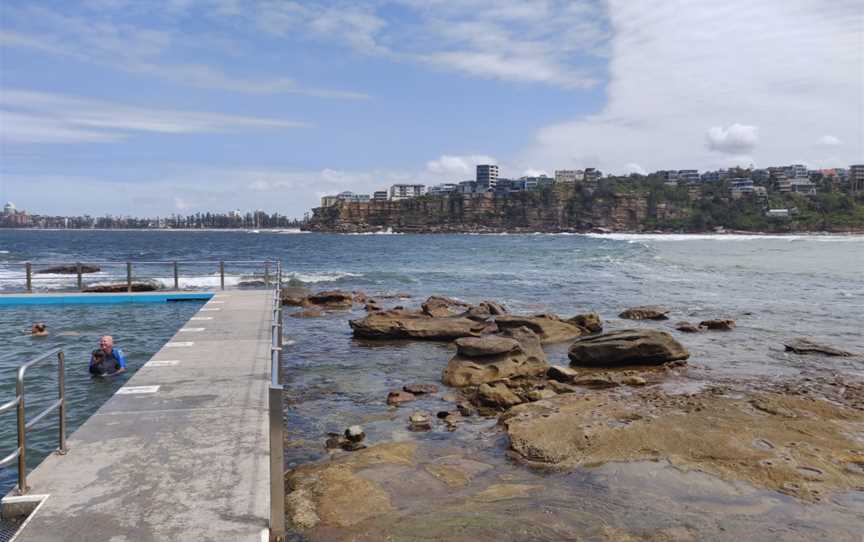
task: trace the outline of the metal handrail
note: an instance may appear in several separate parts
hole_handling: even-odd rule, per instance
[[[283,390],[280,380],[280,356],[283,345],[283,327],[281,297],[282,273],[281,262],[277,261],[275,267],[275,286],[273,292],[270,359],[270,381],[268,389],[268,403],[270,463],[270,529],[269,538],[270,542],[282,542],[285,537],[285,499],[284,476],[284,425],[282,417],[282,398]]]
[[[142,267],[160,265],[171,266],[173,271],[173,289],[179,289],[181,273],[180,266],[190,266],[213,265],[220,278],[220,289],[225,290],[226,265],[237,266],[247,266],[252,265],[263,266],[263,271],[265,286],[270,286],[271,280],[270,273],[271,267],[276,267],[278,262],[274,260],[166,260],[162,261],[99,261],[53,262],[49,261],[3,262],[2,267],[24,266],[25,291],[33,294],[33,280],[57,280],[53,277],[41,277],[38,271],[34,273],[34,264],[41,266],[73,266],[77,268],[75,273],[70,274],[68,278],[76,280],[76,290],[84,291],[84,277],[83,266],[88,265],[126,267],[125,279],[127,292],[132,292],[134,279],[155,278],[149,275],[133,274],[134,266]],[[183,278],[188,278],[201,275],[191,274]],[[122,278],[117,276],[117,281]]]
[[[0,406],[0,413],[17,406],[17,429],[18,445],[15,451],[0,460],[0,467],[5,467],[17,459],[18,465],[18,493],[23,496],[29,490],[26,479],[26,435],[29,430],[54,410],[58,410],[58,453],[65,454],[67,450],[65,438],[66,430],[65,371],[64,373],[65,357],[63,349],[58,347],[39,356],[19,367],[17,377],[15,398]],[[25,414],[25,397],[24,378],[28,368],[52,358],[56,354],[58,367],[58,399],[49,405],[27,423]]]

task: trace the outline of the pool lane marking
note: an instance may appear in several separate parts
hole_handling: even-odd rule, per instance
[[[222,309],[220,308],[203,308],[198,312],[211,311],[219,311]]]
[[[192,342],[170,342],[165,345],[165,347],[190,347],[194,345],[196,343]]]
[[[226,302],[222,301],[216,301],[212,300],[207,304],[223,304]]]
[[[190,320],[212,320],[213,318],[214,317],[209,317],[193,316],[195,317],[191,317]]]
[[[115,393],[120,394],[127,395],[144,394],[152,394],[158,392],[160,385],[153,385],[151,386],[129,386],[121,388]]]
[[[171,366],[175,366],[179,364],[181,360],[151,360],[143,366],[146,367],[156,367]]]
[[[206,328],[201,327],[199,328],[182,328],[178,331],[180,332],[200,332],[205,330]]]

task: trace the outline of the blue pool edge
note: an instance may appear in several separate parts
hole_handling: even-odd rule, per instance
[[[0,295],[0,306],[41,305],[109,304],[138,303],[164,303],[174,301],[209,301],[215,294],[211,292],[168,293],[149,292],[145,293],[110,294],[92,293],[72,293],[68,294],[52,293],[18,294]]]

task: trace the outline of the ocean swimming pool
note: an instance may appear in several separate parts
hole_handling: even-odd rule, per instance
[[[135,302],[124,301],[125,295],[100,296],[95,304],[96,296],[64,296],[53,298],[51,304],[37,303],[46,299],[42,296],[31,296],[29,304],[11,303],[17,296],[0,296],[0,403],[14,398],[17,369],[23,363],[55,347],[63,348],[66,360],[67,438],[123,385],[202,306],[210,294],[180,294],[179,302],[166,302],[166,295],[135,296]],[[56,363],[46,363],[28,369],[25,384],[28,420],[57,397],[57,374]],[[108,381],[91,377],[87,370],[89,356],[103,334],[113,335],[116,346],[123,350],[128,360],[128,372]],[[28,432],[27,459],[28,469],[37,466],[57,445],[57,413],[53,413]],[[17,441],[15,410],[0,414],[0,455],[4,456],[13,451]],[[0,470],[0,495],[7,492],[16,484],[17,476],[14,465]],[[49,331],[48,337],[33,337],[29,335],[30,326],[36,322],[45,322]],[[91,302],[82,303],[82,298]]]

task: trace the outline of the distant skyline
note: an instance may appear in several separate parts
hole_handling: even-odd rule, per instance
[[[723,2],[532,0],[356,0],[316,2],[218,0],[31,2],[8,0],[0,4],[0,198],[37,213],[156,216],[237,209],[257,209],[299,217],[324,195],[344,190],[366,193],[400,182],[438,183],[473,178],[475,163],[498,163],[504,178],[590,166],[615,175],[656,170],[803,163],[814,169],[864,163],[864,14],[859,0],[732,0]]]

